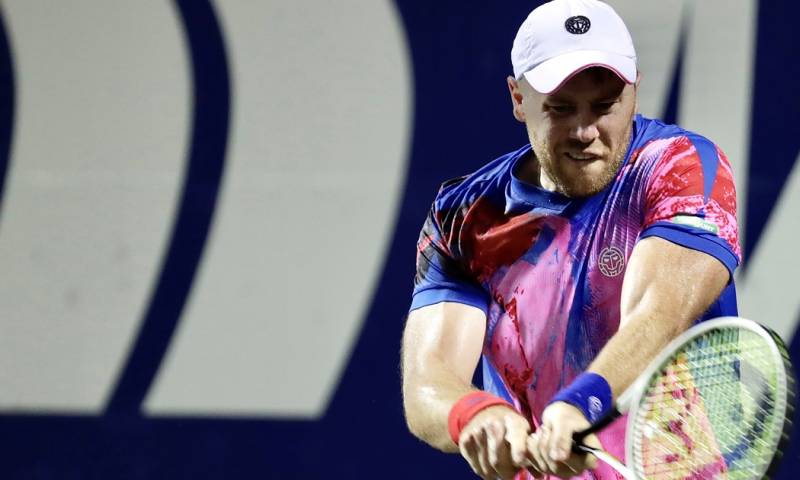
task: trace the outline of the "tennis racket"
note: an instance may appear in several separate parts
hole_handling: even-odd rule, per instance
[[[786,348],[776,333],[752,321],[736,317],[723,317],[701,323],[689,329],[670,343],[617,401],[613,411],[590,429],[575,435],[573,450],[594,454],[629,480],[689,479],[694,480],[718,479],[745,480],[767,478],[774,472],[788,438],[794,406],[794,377]],[[582,444],[583,437],[603,428],[624,413],[628,413],[626,440],[626,466],[608,453]]]

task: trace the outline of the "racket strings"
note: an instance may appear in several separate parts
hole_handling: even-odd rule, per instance
[[[778,373],[771,352],[762,339],[755,334],[730,329],[711,332],[694,340],[653,379],[637,413],[641,432],[635,435],[634,450],[640,476],[650,479],[708,479],[715,478],[744,479],[751,478],[763,469],[774,453],[774,432],[775,388]]]

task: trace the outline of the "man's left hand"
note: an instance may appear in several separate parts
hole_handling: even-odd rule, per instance
[[[597,460],[593,455],[572,453],[573,434],[590,428],[590,423],[577,408],[564,402],[554,402],[543,411],[541,426],[532,434],[528,438],[527,446],[534,468],[544,474],[550,474],[564,478],[568,478],[578,475],[584,470],[596,467]],[[588,435],[584,440],[585,445],[601,448],[599,440],[595,435]]]

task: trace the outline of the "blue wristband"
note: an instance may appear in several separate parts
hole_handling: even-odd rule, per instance
[[[612,394],[610,386],[606,380],[601,375],[590,372],[585,372],[580,375],[568,386],[560,390],[551,400],[548,404],[560,401],[568,403],[578,408],[582,412],[589,422],[593,424],[602,418],[613,408],[612,401]]]

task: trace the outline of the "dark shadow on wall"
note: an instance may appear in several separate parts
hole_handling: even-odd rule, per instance
[[[2,219],[5,179],[10,163],[11,145],[13,133],[15,110],[15,83],[12,54],[1,5],[0,8],[0,220]]]

